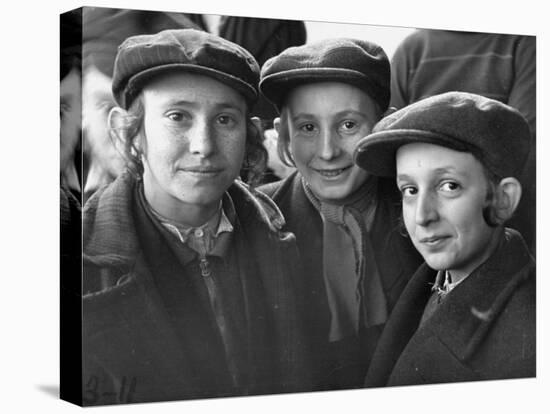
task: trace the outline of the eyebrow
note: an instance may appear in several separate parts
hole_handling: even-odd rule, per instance
[[[410,181],[411,179],[411,177],[409,175],[405,174],[400,174],[396,176],[396,181]]]
[[[459,173],[459,171],[453,166],[447,166],[445,167],[440,167],[434,170],[434,173],[438,174],[442,174],[451,172],[455,173]]]
[[[216,110],[231,109],[237,110],[239,113],[244,114],[239,105],[235,103],[221,101],[223,102],[218,102],[213,105]],[[176,105],[183,106],[198,107],[200,104],[195,101],[188,101],[180,99],[172,99],[174,100],[169,100],[164,104],[168,106]]]
[[[350,115],[355,115],[367,118],[369,116],[365,113],[364,112],[352,109],[347,109],[342,111],[341,111],[334,114],[334,116],[338,117],[342,117]]]
[[[367,114],[363,112],[351,109],[345,109],[347,110],[340,111],[333,114],[332,113],[332,117],[337,118],[339,118],[352,115],[356,115],[364,118],[368,118]],[[311,113],[302,112],[295,115],[291,116],[291,120],[294,121],[297,119],[303,118],[308,119],[313,119],[318,117],[316,115]]]
[[[433,170],[434,175],[442,175],[446,173],[451,173],[460,174],[462,173],[455,168],[457,167],[451,166],[446,166],[444,167],[440,167]],[[406,174],[399,174],[396,176],[396,180],[411,180],[413,179],[410,175]]]

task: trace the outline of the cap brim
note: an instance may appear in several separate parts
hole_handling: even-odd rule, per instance
[[[459,151],[469,151],[470,149],[467,145],[451,137],[423,130],[407,129],[399,129],[376,132],[360,140],[358,143],[354,153],[354,162],[369,173],[373,175],[384,177],[392,177],[396,175],[396,152],[401,146],[412,143],[427,143],[447,147]]]
[[[225,84],[233,88],[243,95],[248,104],[253,104],[257,98],[257,91],[246,82],[236,77],[220,71],[210,68],[204,66],[189,64],[174,63],[155,67],[142,71],[130,78],[127,83],[126,87],[122,94],[124,101],[121,105],[127,107],[132,102],[126,102],[126,96],[135,98],[136,94],[143,88],[145,84],[149,82],[155,77],[161,74],[174,71],[179,71],[208,76]]]
[[[276,73],[264,77],[259,84],[262,95],[279,108],[282,105],[287,93],[295,87],[306,83],[325,82],[338,82],[349,83],[360,88],[364,88],[368,87],[368,78],[360,72],[349,69],[341,68],[299,68]]]

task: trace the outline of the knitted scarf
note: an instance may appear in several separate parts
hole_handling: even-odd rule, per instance
[[[387,318],[387,306],[368,231],[370,230],[377,206],[377,179],[369,179],[351,195],[341,200],[326,202],[318,199],[302,178],[302,183],[306,196],[319,212],[323,223],[323,276],[326,288],[331,317],[329,341],[336,341],[358,334],[360,326],[369,327],[384,323]]]

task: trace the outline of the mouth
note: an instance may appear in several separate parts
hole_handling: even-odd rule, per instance
[[[223,171],[223,169],[215,167],[207,166],[193,166],[179,169],[180,172],[183,172],[188,174],[197,176],[202,177],[213,177],[217,175]]]
[[[451,237],[449,236],[441,235],[437,235],[435,236],[425,237],[420,239],[419,241],[420,243],[429,247],[436,247],[443,243]]]
[[[332,169],[321,169],[313,168],[313,170],[323,177],[326,178],[334,178],[339,176],[353,167],[350,165],[342,168]]]

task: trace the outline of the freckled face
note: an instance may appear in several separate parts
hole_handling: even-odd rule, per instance
[[[370,133],[379,116],[376,103],[362,90],[348,84],[333,82],[305,84],[292,90],[283,109],[287,112],[289,137],[291,152],[297,168],[316,196],[322,200],[340,200],[351,194],[363,184],[368,176],[367,172],[353,163],[353,152],[358,141]]]
[[[484,221],[482,210],[486,204],[488,185],[481,163],[470,153],[455,151],[445,147],[422,143],[400,146],[396,156],[397,184],[403,196],[403,214],[405,225],[414,245],[431,268],[438,270],[449,270],[452,274],[467,275],[490,256],[489,243],[496,230]]]
[[[238,175],[244,158],[246,135],[246,104],[244,98],[234,89],[209,77],[185,73],[174,73],[150,82],[143,90],[143,99],[145,114],[142,140],[144,148],[144,189],[148,202],[158,211],[162,213],[188,205],[210,208],[218,206],[223,194]]]

